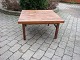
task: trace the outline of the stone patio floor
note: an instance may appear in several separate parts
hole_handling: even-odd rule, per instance
[[[2,13],[0,13],[0,60],[80,60],[80,5],[78,4],[70,4],[60,3],[58,7],[59,7],[59,12],[57,14],[62,17],[65,21],[65,23],[64,24],[60,24],[60,27],[58,37],[57,39],[53,39],[54,35],[55,28],[53,24],[50,24],[50,26],[44,25],[27,25],[26,28],[26,35],[27,33],[26,38],[28,38],[24,41],[22,37],[22,29],[21,25],[20,25],[17,23],[18,19],[19,16],[6,15]]]

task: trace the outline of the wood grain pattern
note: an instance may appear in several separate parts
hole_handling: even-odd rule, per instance
[[[64,19],[63,21],[53,10],[22,10],[21,14],[18,21],[19,24],[49,24],[60,23],[64,23]]]

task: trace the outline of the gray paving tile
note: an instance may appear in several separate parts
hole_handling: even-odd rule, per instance
[[[80,60],[80,55],[74,53],[73,55],[73,59],[71,60]]]
[[[66,43],[68,42],[68,37],[62,37],[62,40],[60,40]]]
[[[67,55],[64,55],[62,59],[63,60],[71,60],[73,58]]]
[[[23,53],[29,49],[30,45],[26,44],[24,44],[19,50],[20,52],[24,52]]]
[[[64,53],[64,49],[58,47],[55,53],[55,55],[62,57]]]
[[[52,44],[50,46],[51,49],[57,49],[58,45],[58,43],[54,42],[52,42]]]
[[[32,38],[36,40],[40,38],[41,35],[39,34],[37,34]]]
[[[11,41],[6,40],[0,43],[0,47],[2,47],[9,43]]]
[[[3,36],[5,37],[1,37],[0,40],[1,41],[3,41],[7,39],[9,37],[6,35]]]
[[[41,50],[39,50],[32,56],[37,59],[41,59],[41,58],[44,54],[45,52]]]
[[[57,38],[56,40],[55,38],[53,42],[59,43],[61,39],[62,38]]]
[[[49,48],[48,49],[45,54],[44,56],[49,57],[47,58],[52,58],[52,57],[54,54],[55,50],[53,50]]]
[[[42,43],[46,40],[45,39],[39,38],[36,42],[36,43],[40,44],[44,44]]]
[[[32,58],[29,60],[36,60],[38,59]]]
[[[0,55],[7,51],[10,47],[6,45],[4,47],[0,48]]]
[[[52,59],[53,60],[61,60],[61,57],[54,55]]]
[[[61,41],[59,45],[59,47],[65,49],[66,47],[66,45],[67,43]]]
[[[49,34],[44,33],[41,37],[41,38],[46,39],[47,39],[48,35]]]
[[[64,54],[71,56],[73,55],[73,48],[67,46],[65,50],[65,53]]]
[[[46,51],[48,49],[49,45],[50,44],[45,43],[44,42],[40,48],[41,50]]]
[[[17,37],[14,39],[19,41],[24,39],[22,39],[22,34],[21,36],[17,31],[16,35],[17,33]]]
[[[75,37],[70,37],[69,40],[70,41],[74,42],[76,39]]]
[[[25,60],[21,58],[20,58],[19,60]]]
[[[75,46],[80,47],[80,40],[76,40],[75,42]]]
[[[76,36],[76,40],[80,40],[80,37],[78,36]]]
[[[16,40],[11,41],[10,43],[6,44],[11,47],[17,43],[19,41]]]
[[[40,46],[39,44],[35,43],[31,46],[30,50],[35,51],[37,51]]]
[[[23,54],[22,58],[26,60],[29,60],[32,56],[34,53],[33,51],[29,50],[26,52],[24,53],[26,54]]]
[[[67,46],[72,47],[70,48],[74,48],[74,42],[68,41]]]
[[[16,36],[14,35],[9,35],[11,36],[6,39],[10,41],[15,40]]]
[[[21,45],[25,45],[23,44],[27,43],[28,40],[24,40],[22,39],[19,41],[17,42]]]
[[[13,53],[9,51],[6,52],[2,55],[0,57],[1,60],[5,60],[10,57]]]
[[[80,47],[75,46],[74,51],[74,53],[80,54]]]
[[[44,56],[43,56],[41,60],[50,60],[50,59]]]
[[[34,39],[30,39],[27,43],[27,44],[32,45],[37,41]]]
[[[18,51],[14,53],[9,59],[12,60],[18,60],[21,56],[23,54]]]
[[[47,38],[45,41],[46,43],[51,44],[53,40],[53,38]]]
[[[8,33],[8,36],[11,36],[17,32],[12,31],[12,32]],[[11,38],[11,37],[8,37]],[[12,38],[13,38],[13,37]]]
[[[21,46],[22,45],[16,44],[11,48],[10,47],[10,51],[14,52],[18,50]]]

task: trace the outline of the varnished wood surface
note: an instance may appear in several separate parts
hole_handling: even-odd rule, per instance
[[[59,17],[53,10],[22,10],[21,14],[18,21],[19,24],[51,24],[60,23],[64,23],[64,20]]]

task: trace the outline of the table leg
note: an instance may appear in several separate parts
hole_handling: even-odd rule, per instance
[[[58,38],[57,37],[58,32],[59,28],[59,24],[54,24],[55,28],[56,27],[54,39]]]
[[[26,24],[25,25],[26,27]]]
[[[22,24],[23,34],[23,39],[26,40],[25,29],[25,24]]]
[[[48,25],[49,27],[49,24]]]

